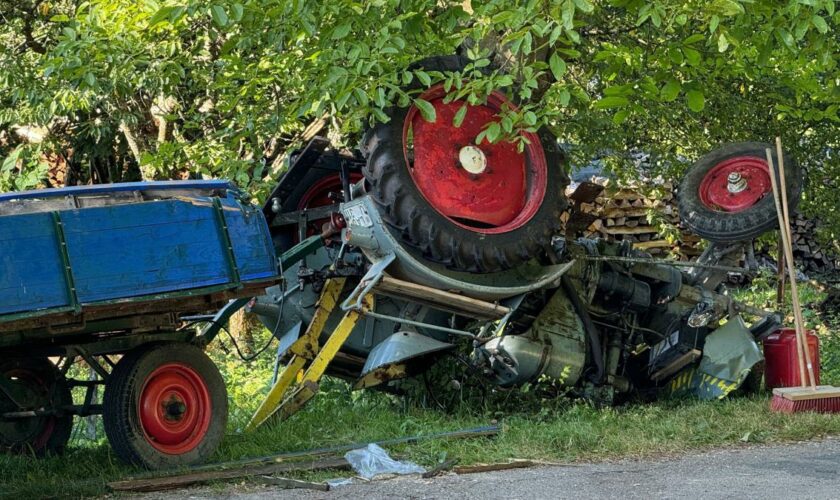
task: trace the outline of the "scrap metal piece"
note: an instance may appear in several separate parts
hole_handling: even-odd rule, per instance
[[[387,365],[405,362],[418,357],[448,349],[454,348],[455,346],[412,331],[401,331],[393,334],[372,349],[362,371],[362,377],[372,372]]]

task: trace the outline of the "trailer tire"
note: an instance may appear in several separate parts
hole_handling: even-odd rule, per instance
[[[73,415],[69,413],[60,413],[54,416],[36,417],[16,422],[0,422],[0,451],[15,453],[31,453],[38,457],[62,453],[70,439],[73,423]],[[15,377],[16,382],[25,384],[28,390],[34,390],[39,399],[38,406],[49,407],[60,407],[73,405],[72,394],[64,376],[52,362],[45,358],[13,358],[0,361],[0,376]],[[0,396],[0,411],[3,411],[4,402]]]
[[[452,114],[461,106],[460,102],[445,103],[443,87],[436,85],[421,94],[427,105],[436,109],[437,120],[432,123],[419,119],[416,104],[407,108],[391,107],[389,123],[378,123],[365,133],[361,148],[367,159],[364,173],[369,192],[379,208],[383,220],[398,239],[419,250],[426,259],[458,270],[472,272],[493,272],[505,270],[543,254],[545,246],[561,229],[560,215],[567,206],[564,190],[569,181],[565,168],[565,159],[555,137],[544,127],[534,133],[524,132],[528,143],[520,153],[508,142],[474,144],[475,136],[489,123],[495,120],[499,109],[517,106],[500,92],[492,93],[485,104],[469,107],[461,126],[454,127]],[[470,61],[457,56],[429,58],[412,66],[430,71],[462,71]]]
[[[701,157],[688,171],[680,185],[678,199],[680,217],[690,231],[710,241],[717,242],[733,242],[750,240],[773,228],[778,229],[778,223],[765,149],[771,148],[774,164],[779,165],[773,145],[755,142],[743,142],[724,145]],[[802,173],[796,162],[784,153],[785,178],[790,210],[795,209],[799,201],[802,188]],[[745,181],[739,191],[730,190],[727,178],[729,173],[738,173]]]
[[[215,451],[225,433],[228,407],[225,384],[216,366],[200,348],[184,343],[164,343],[138,347],[126,354],[115,367],[106,384],[103,419],[106,435],[117,456],[125,462],[150,469],[157,469],[186,466],[207,460]]]

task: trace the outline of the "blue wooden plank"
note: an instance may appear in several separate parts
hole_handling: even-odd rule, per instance
[[[186,201],[169,200],[69,211],[63,214],[72,266],[79,300],[84,303],[220,284],[228,281],[224,258],[211,206],[206,203],[191,203]]]
[[[52,219],[49,213],[0,217],[0,298],[0,314],[6,314],[65,306],[69,304],[59,251],[59,247]]]
[[[231,282],[225,243],[213,207],[213,201],[197,192],[197,196],[159,201],[149,201],[60,211],[77,296],[85,304],[227,284]],[[0,217],[0,315],[68,306],[69,300],[57,235],[50,212]],[[267,224],[261,211],[249,205],[243,207],[232,195],[222,198],[234,256],[242,280],[260,280],[276,276],[276,259]],[[192,183],[174,182],[165,184],[174,189],[188,189],[191,185],[202,190],[230,186],[225,182],[208,182]],[[138,185],[130,185],[86,187],[81,193],[136,190]],[[161,183],[143,184],[147,189],[161,189]],[[28,193],[25,197],[38,198],[43,196]]]
[[[105,184],[67,187],[15,192],[0,194],[0,202],[25,199],[42,199],[58,197],[103,194],[114,192],[146,191],[151,190],[185,190],[194,189],[199,190],[226,189],[237,190],[231,182],[224,180],[202,180],[200,181],[166,181]]]
[[[243,281],[263,278],[277,274],[277,263],[276,256],[268,225],[261,210],[252,206],[241,206],[233,200],[228,199],[222,201],[228,223],[228,227],[235,254]]]

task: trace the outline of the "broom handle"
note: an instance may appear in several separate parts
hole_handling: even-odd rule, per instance
[[[788,246],[787,255],[791,271],[794,275],[791,279],[792,302],[794,306],[795,316],[797,323],[798,334],[801,342],[809,378],[809,381],[812,389],[816,388],[813,365],[805,331],[804,323],[801,306],[798,294],[798,286],[795,279],[795,268],[792,253],[792,237],[790,227],[790,219],[788,206],[784,162],[782,147],[781,138],[777,136],[776,141],[776,145],[779,173],[780,193],[785,221],[785,230],[787,233]]]
[[[785,228],[783,210],[780,199],[779,188],[776,178],[776,172],[772,158],[772,150],[767,147],[766,152],[767,160],[770,171],[771,184],[773,190],[775,206],[779,223],[780,235],[783,255],[779,259],[788,262],[787,256],[788,250],[788,234]],[[799,329],[795,327],[795,332],[797,355],[797,364],[799,369],[800,379],[800,384],[804,387],[806,384],[806,376],[802,345],[799,335]],[[795,283],[795,273],[792,265],[786,265],[792,283]],[[798,327],[798,321],[796,321],[796,314],[794,311],[795,322]],[[792,287],[792,296],[796,296]],[[795,306],[791,305],[795,310]]]

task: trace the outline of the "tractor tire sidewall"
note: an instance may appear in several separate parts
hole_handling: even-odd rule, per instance
[[[773,193],[766,195],[753,206],[739,212],[726,212],[715,210],[705,205],[700,198],[700,187],[707,173],[720,163],[733,157],[744,156],[757,157],[766,161],[766,148],[773,150],[773,162],[778,165],[775,148],[768,144],[753,142],[744,142],[728,144],[714,150],[701,158],[691,167],[681,183],[678,194],[679,211],[681,220],[690,231],[710,241],[717,242],[733,242],[749,240],[779,226]],[[802,173],[799,167],[788,155],[784,153],[785,177],[789,207],[792,212],[798,204],[802,189]]]
[[[228,408],[227,392],[224,381],[217,367],[200,348],[184,343],[164,343],[138,347],[126,354],[115,367],[106,385],[103,401],[104,405],[103,423],[106,435],[116,455],[124,462],[150,469],[176,468],[203,462],[210,458],[218,447],[226,431]],[[203,380],[207,388],[212,406],[209,426],[201,442],[191,450],[179,455],[167,454],[154,448],[148,441],[142,428],[138,411],[141,389],[148,376],[161,365],[173,362],[182,363],[192,368]]]
[[[41,358],[23,358],[19,359],[11,359],[0,362],[0,374],[9,369],[22,369],[29,370],[37,374],[39,378],[51,384],[50,390],[54,406],[69,406],[73,404],[72,394],[65,377],[54,364],[47,359]],[[36,448],[26,445],[22,446],[14,445],[10,446],[0,438],[0,450],[15,453],[31,453],[38,457],[62,454],[71,438],[73,423],[73,414],[67,414],[50,417],[44,420],[45,425],[52,425],[52,429],[46,441],[40,446]]]
[[[538,134],[545,157],[547,169],[546,191],[542,203],[531,219],[521,226],[508,232],[495,234],[481,233],[458,225],[436,210],[426,199],[414,182],[405,159],[402,134],[408,108],[391,108],[389,114],[391,120],[387,123],[378,123],[366,132],[362,149],[368,158],[364,173],[369,191],[380,210],[383,219],[398,239],[420,250],[425,258],[455,269],[472,272],[494,272],[511,268],[520,263],[541,255],[553,236],[559,233],[562,225],[560,217],[567,206],[565,190],[570,180],[565,170],[565,157],[554,136],[544,127],[539,130]],[[413,66],[434,70],[458,71],[466,64],[466,59],[456,56],[428,58]]]

